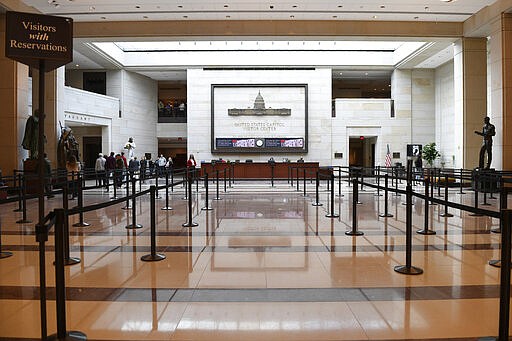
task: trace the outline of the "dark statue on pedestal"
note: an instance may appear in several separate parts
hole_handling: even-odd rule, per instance
[[[28,118],[26,123],[24,135],[23,139],[21,144],[24,149],[29,151],[29,159],[37,159],[38,157],[39,121],[39,111],[40,110],[36,109],[33,115]]]
[[[76,162],[80,161],[78,149],[79,149],[79,145],[74,136],[71,129],[68,127],[61,127],[61,135],[58,142],[57,153],[57,160],[59,169],[66,169],[66,162],[74,155]]]
[[[483,137],[483,142],[480,150],[479,157],[479,169],[484,169],[484,163],[485,153],[487,153],[487,164],[485,169],[489,169],[492,161],[492,144],[493,142],[492,137],[496,134],[494,125],[490,123],[490,118],[485,116],[484,120],[484,124],[481,132],[477,131],[475,133]]]

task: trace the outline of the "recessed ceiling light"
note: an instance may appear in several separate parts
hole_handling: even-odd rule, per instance
[[[419,17],[417,16],[415,16],[414,19],[419,19]]]
[[[343,72],[339,72],[339,75],[343,75]]]
[[[140,9],[140,6],[138,5],[136,5],[135,8]]]
[[[230,6],[227,4],[226,4],[222,7],[227,8]]]
[[[89,9],[89,11],[94,11],[95,9],[95,7],[94,6],[90,6]]]
[[[336,7],[340,8],[343,8],[343,5],[339,5]]]
[[[371,18],[376,19],[379,17],[376,15],[375,15]]]
[[[292,8],[297,8],[297,5],[293,5]]]
[[[448,2],[446,3],[451,2],[454,0],[439,0],[442,2]]]
[[[226,18],[231,18],[231,16],[230,15],[226,15]]]
[[[183,8],[183,6],[181,5],[176,6],[179,8]]]
[[[184,15],[183,18],[188,18],[188,16],[186,15]]]
[[[380,8],[383,9],[385,8],[385,5],[381,5]]]
[[[365,76],[368,76],[368,72],[365,72]]]
[[[423,8],[427,11],[430,9],[428,8],[430,7],[426,6]]]
[[[77,64],[74,66],[78,67],[81,65]]]
[[[337,18],[337,15],[333,15],[332,18]]]
[[[108,19],[106,17],[102,16],[101,19],[103,20]]]
[[[143,19],[148,19],[148,16],[143,16]]]
[[[290,18],[294,18],[295,16],[294,15],[290,15]]]

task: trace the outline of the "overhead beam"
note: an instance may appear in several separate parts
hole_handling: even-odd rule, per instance
[[[502,13],[511,12],[512,10],[512,0],[498,0],[490,5],[483,8],[479,11],[473,15],[463,23],[463,31],[465,37],[485,37],[491,35],[491,24],[496,21],[501,19]]]
[[[106,38],[139,37],[151,38],[160,37],[205,37],[209,36],[232,37],[247,37],[251,36],[266,37],[274,36],[297,37],[330,37],[334,36],[357,37],[437,37],[461,37],[463,32],[462,23],[450,22],[418,22],[376,21],[350,21],[272,20],[268,21],[262,20],[243,20],[223,21],[217,20],[181,21],[128,21],[120,22],[116,21],[102,22],[74,22],[74,38]]]

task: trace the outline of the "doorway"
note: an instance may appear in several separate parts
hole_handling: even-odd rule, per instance
[[[85,136],[82,138],[83,146],[83,160],[82,160],[84,167],[90,169],[95,167],[95,162],[98,157],[98,155],[101,151],[102,145],[102,136]]]
[[[361,136],[357,137],[349,137],[349,166],[375,168],[375,158],[377,138],[376,136]]]

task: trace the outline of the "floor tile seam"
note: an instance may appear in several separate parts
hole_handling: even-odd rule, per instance
[[[488,299],[499,299],[499,285],[471,285],[469,286],[458,286],[462,292],[455,296],[447,296],[452,293],[453,287],[439,286],[415,287],[379,287],[373,288],[369,287],[339,288],[111,288],[67,287],[68,301],[123,302],[211,302],[225,303],[242,302],[264,303],[279,302],[319,302],[382,302],[405,301],[434,301]],[[38,300],[39,287],[31,286],[20,287],[16,286],[0,286],[1,291],[13,291],[21,287],[33,297],[17,297],[13,294],[7,297],[2,297],[1,300]],[[162,299],[163,295],[158,296],[158,292],[165,293],[170,291],[174,294],[168,299]],[[54,300],[53,287],[48,287],[48,300]],[[151,293],[151,299],[142,296]],[[178,297],[189,297],[186,301]],[[222,295],[226,296],[229,294],[228,298],[221,299]],[[430,297],[426,296],[430,289]],[[308,298],[313,293],[314,297]],[[178,299],[172,300],[177,295]],[[79,298],[77,294],[84,297]],[[152,297],[157,297],[156,301]]]

